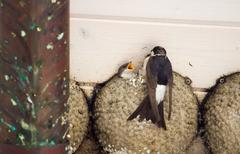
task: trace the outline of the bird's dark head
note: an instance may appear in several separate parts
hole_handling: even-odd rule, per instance
[[[154,47],[151,51],[151,56],[166,56],[166,54],[167,54],[165,49],[164,48],[160,46],[158,46]]]

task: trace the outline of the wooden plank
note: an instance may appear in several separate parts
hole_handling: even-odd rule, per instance
[[[91,86],[90,83],[85,83],[80,82],[80,86],[84,92],[87,97],[87,98],[91,98],[93,93],[94,87],[95,85],[92,84]],[[194,90],[194,93],[197,97],[199,103],[203,103],[202,102],[205,97],[207,93],[208,92],[201,92]],[[87,86],[85,85],[87,84]]]
[[[71,14],[74,16],[80,14],[110,16],[138,17],[150,18],[173,19],[195,20],[216,21],[240,22],[240,1],[238,0],[201,0],[197,1],[189,0],[170,0],[166,1],[162,0],[75,0],[71,2]]]
[[[172,62],[174,70],[193,79],[193,86],[195,87],[206,88],[211,86],[219,76],[235,71],[239,71],[240,65],[239,56],[240,58],[240,27],[235,27],[203,25],[179,24],[170,23],[133,21],[109,20],[90,19],[84,18],[80,19],[76,18],[71,18],[71,75],[80,81],[87,82],[100,82],[105,80],[115,73],[119,65],[130,60],[139,63],[154,45],[161,45],[165,47]]]

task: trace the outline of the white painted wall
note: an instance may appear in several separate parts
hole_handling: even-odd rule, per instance
[[[206,88],[212,85],[219,76],[232,72],[240,70],[240,0],[203,0],[199,1],[185,0],[171,0],[167,1],[157,0],[71,0],[71,75],[81,82],[100,82],[105,80],[113,74],[117,69],[119,65],[130,60],[138,62],[144,57],[154,45],[161,45],[165,47],[172,62],[174,70],[193,79],[193,86],[196,87]]]
[[[71,13],[74,14],[102,15],[109,16],[141,17],[152,18],[174,19],[197,20],[220,21],[239,22],[240,20],[239,9],[240,11],[240,4],[239,0],[71,0]]]

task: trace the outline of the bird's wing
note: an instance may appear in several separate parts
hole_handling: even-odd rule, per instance
[[[168,119],[169,121],[171,117],[172,107],[172,93],[173,79],[173,74],[171,62],[170,63],[169,59],[167,59],[168,61],[165,67],[166,67],[165,70],[167,72],[165,72],[167,76],[168,80],[169,98],[169,110]]]
[[[135,118],[139,115],[142,115],[140,114],[144,111],[142,110],[146,110],[144,108],[146,105],[146,101],[147,97],[146,96],[142,102],[133,113],[129,116],[127,120],[130,121],[128,120],[133,120]]]
[[[156,72],[153,72],[150,67],[151,63],[151,59],[150,58],[147,64],[146,70],[147,84],[150,101],[151,107],[154,115],[157,122],[160,120],[160,117],[158,109],[158,104],[156,99],[156,95],[157,79],[158,81]]]

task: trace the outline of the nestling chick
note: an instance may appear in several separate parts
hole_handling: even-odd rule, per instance
[[[135,66],[132,62],[128,62],[130,63],[126,63],[120,66],[117,73],[116,73],[111,77],[107,80],[101,83],[96,84],[96,86],[95,86],[93,91],[92,98],[89,100],[88,101],[89,103],[87,104],[93,104],[93,102],[95,102],[97,94],[101,89],[103,87],[111,80],[115,77],[117,76],[125,79],[129,79],[133,77],[135,73],[134,74]],[[90,108],[92,108],[91,105]]]
[[[133,77],[135,73],[133,72],[135,68],[134,64],[131,62],[124,64],[119,68],[118,72],[118,76],[126,79],[129,79]]]

